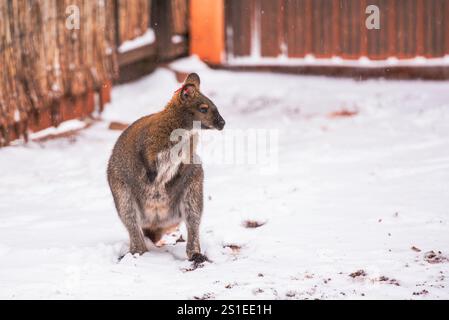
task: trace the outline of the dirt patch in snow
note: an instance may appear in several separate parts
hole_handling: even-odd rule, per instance
[[[432,250],[433,251],[426,252],[424,255],[424,260],[429,263],[431,264],[435,264],[440,263],[449,262],[449,258],[448,257],[443,255],[441,251],[438,251],[436,252]]]
[[[227,244],[223,246],[223,248],[227,248],[231,249],[231,251],[233,254],[237,254],[241,252],[242,246],[235,244]]]
[[[201,296],[194,296],[193,298],[196,300],[208,300],[216,298],[214,297],[216,296],[212,293],[206,293]]]
[[[246,220],[243,222],[243,226],[246,228],[258,228],[266,224],[266,222],[257,221],[253,220]]]
[[[286,292],[285,296],[288,298],[294,298],[297,294],[297,292],[293,290],[289,290],[291,291]]]
[[[343,109],[329,113],[327,117],[332,119],[335,118],[340,118],[351,117],[355,116],[359,113],[358,110],[350,110],[343,108]]]
[[[395,279],[391,279],[385,276],[381,276],[376,280],[383,283],[394,285],[397,286],[400,286],[400,283]]]
[[[364,270],[360,269],[361,270],[358,270],[354,272],[349,274],[350,277],[354,278],[363,277],[367,276],[367,274]]]
[[[229,283],[225,285],[225,287],[226,289],[230,289],[238,285],[238,284],[234,282],[235,283]]]

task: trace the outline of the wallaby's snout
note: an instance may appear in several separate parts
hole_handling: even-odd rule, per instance
[[[220,115],[218,111],[217,112],[215,120],[214,125],[216,129],[222,131],[226,123],[222,116]]]

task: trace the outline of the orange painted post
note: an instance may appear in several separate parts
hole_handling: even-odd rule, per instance
[[[225,33],[224,10],[224,0],[190,0],[190,53],[197,55],[203,60],[208,63],[215,64],[222,64],[225,56]]]

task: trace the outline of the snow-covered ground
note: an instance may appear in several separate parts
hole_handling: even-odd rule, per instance
[[[160,109],[179,86],[172,71],[161,69],[138,82],[116,87],[113,91],[113,102],[104,112],[102,121],[72,137],[12,146],[0,150],[0,298],[50,298],[54,299],[103,298],[176,299],[187,298],[348,299],[379,298],[396,299],[449,298],[449,222],[449,82],[402,82],[378,80],[359,82],[351,80],[262,73],[240,73],[210,70],[191,57],[172,64],[175,69],[198,72],[202,79],[202,91],[213,99],[227,122],[226,130],[261,128],[279,130],[279,154],[277,171],[267,174],[254,165],[235,165],[205,164],[205,206],[201,237],[203,249],[213,262],[192,271],[185,255],[185,242],[170,245],[171,236],[166,239],[167,246],[153,249],[142,257],[125,256],[121,261],[117,258],[127,250],[127,234],[116,214],[106,180],[106,164],[112,147],[120,132],[107,129],[110,121],[129,122]],[[245,228],[242,223],[247,220],[266,222],[260,228]]]

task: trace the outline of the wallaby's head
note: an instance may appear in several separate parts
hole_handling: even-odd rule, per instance
[[[225,122],[214,103],[207,97],[200,92],[200,77],[195,73],[190,73],[186,79],[181,89],[176,92],[179,103],[178,107],[182,109],[189,121],[196,121],[201,123],[201,129],[216,129],[221,130],[224,128]]]

